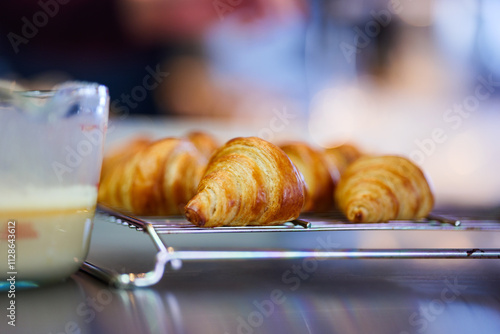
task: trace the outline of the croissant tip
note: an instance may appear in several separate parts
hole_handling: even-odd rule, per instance
[[[366,223],[367,218],[369,215],[366,208],[365,207],[356,205],[351,208],[348,212],[347,217],[349,221],[356,223]]]
[[[188,206],[186,206],[185,211],[185,215],[188,221],[200,227],[202,227],[205,225],[206,221],[206,219],[200,215],[197,211],[192,208]]]
[[[356,212],[354,216],[354,220],[355,222],[359,222],[363,221],[363,219],[364,217],[362,212],[361,211],[357,211],[359,212]]]

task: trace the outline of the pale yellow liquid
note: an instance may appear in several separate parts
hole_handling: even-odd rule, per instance
[[[28,281],[38,283],[63,280],[79,269],[88,252],[97,193],[96,187],[86,186],[71,186],[73,187],[40,190],[36,189],[29,189],[21,192],[13,190],[7,194],[3,193],[0,198],[0,279],[4,280],[11,276],[8,260],[8,227],[8,221],[15,221],[15,271],[16,281]]]

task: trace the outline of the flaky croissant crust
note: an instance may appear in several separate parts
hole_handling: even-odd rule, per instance
[[[314,211],[326,211],[333,208],[333,194],[335,186],[339,178],[339,172],[336,166],[328,162],[326,157],[323,152],[312,147],[304,142],[290,142],[280,146],[287,155],[302,174],[306,185],[306,198],[303,212]]]
[[[215,138],[215,137],[205,132],[199,131],[190,131],[186,136],[187,139],[192,142],[199,151],[205,156],[209,159],[214,151],[220,146]]]
[[[166,138],[149,143],[132,154],[129,154],[109,168],[101,180],[98,199],[101,203],[139,215],[169,215],[182,213],[183,207],[194,194],[199,181],[206,165],[206,159],[194,146],[191,142],[185,139],[173,138]]]
[[[231,140],[213,154],[206,171],[199,185],[197,194],[186,206],[185,211],[187,219],[196,225],[208,227],[246,225],[273,225],[292,220],[298,217],[304,204],[304,183],[302,176],[284,152],[276,146],[262,139],[256,137],[240,138]]]
[[[336,166],[341,174],[345,171],[348,166],[362,156],[363,154],[357,147],[352,144],[347,143],[331,148],[325,149],[324,154],[328,162]]]
[[[335,195],[336,201],[339,207],[350,221],[368,223],[382,222],[395,219],[414,219],[426,217],[432,209],[434,200],[431,190],[423,173],[418,167],[406,158],[397,156],[380,156],[378,157],[363,157],[357,160],[348,167],[340,179]]]

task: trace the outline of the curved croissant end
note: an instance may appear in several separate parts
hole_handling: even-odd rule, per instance
[[[196,225],[205,227],[255,225],[273,225],[292,220],[298,217],[304,204],[304,184],[302,176],[284,152],[276,146],[266,141],[256,137],[232,139],[214,153],[207,167],[205,174],[198,187],[198,192],[185,208],[185,213],[188,220]]]
[[[176,138],[165,138],[143,146],[133,154],[129,154],[111,167],[101,180],[99,192],[99,201],[104,204],[125,210],[138,215],[165,215],[180,214],[183,207],[196,192],[196,188],[206,166],[207,160],[194,146],[189,140]]]
[[[335,197],[338,206],[350,221],[362,223],[374,223],[397,219],[416,219],[425,217],[432,210],[434,199],[430,188],[422,171],[408,159],[397,156],[382,156],[378,157],[363,157],[357,160],[348,167],[342,176],[336,190]]]
[[[332,195],[339,176],[338,170],[333,164],[329,164],[324,154],[305,143],[301,142],[291,142],[280,147],[287,155],[303,176],[306,184],[306,198],[303,212],[312,211],[326,211],[333,208],[333,199]]]

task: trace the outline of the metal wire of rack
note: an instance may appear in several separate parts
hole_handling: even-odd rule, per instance
[[[300,258],[347,259],[500,259],[500,249],[373,249],[299,250],[274,249],[270,250],[257,249],[253,250],[177,250],[165,244],[159,235],[179,234],[222,233],[295,232],[302,233],[322,231],[418,230],[475,231],[500,231],[500,220],[490,219],[479,219],[466,218],[461,220],[435,215],[430,215],[425,219],[418,221],[393,221],[377,224],[358,224],[346,223],[344,218],[338,213],[328,213],[306,216],[291,222],[275,226],[257,226],[202,228],[193,225],[181,217],[152,217],[142,218],[133,216],[99,205],[96,212],[108,216],[108,221],[133,228],[148,234],[157,250],[154,267],[151,271],[144,273],[133,273],[119,274],[97,266],[87,261],[83,263],[81,270],[102,281],[118,288],[131,288],[152,286],[162,279],[167,263],[175,270],[182,268],[182,261],[197,260],[263,259],[292,259]]]

